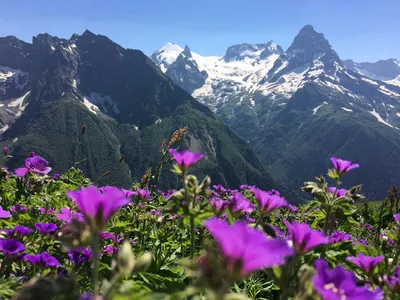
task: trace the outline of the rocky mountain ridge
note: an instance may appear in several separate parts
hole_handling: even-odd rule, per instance
[[[396,184],[400,177],[392,174],[400,167],[393,149],[398,149],[400,140],[400,88],[390,82],[372,79],[353,69],[349,68],[347,63],[343,62],[323,34],[316,32],[312,26],[308,25],[301,29],[291,45],[286,51],[279,51],[262,58],[256,45],[251,48],[238,46],[246,55],[237,60],[226,63],[224,57],[202,57],[197,54],[192,55],[202,70],[206,70],[209,76],[203,86],[192,92],[194,97],[211,108],[229,126],[247,141],[261,158],[271,167],[274,173],[285,182],[292,181],[293,185],[298,185],[325,170],[330,156],[340,156],[357,161],[367,166],[373,175],[365,175],[363,182],[370,197],[382,197],[391,184]],[[383,161],[380,166],[372,166],[368,157]],[[151,56],[157,65],[163,59],[163,55]],[[169,53],[169,65],[174,65],[173,54]],[[226,77],[228,72],[234,72],[236,77]],[[359,140],[360,136],[364,136],[363,141]],[[379,176],[380,180],[375,180],[375,176]],[[376,144],[378,138],[381,144]],[[296,179],[291,178],[296,173]]]

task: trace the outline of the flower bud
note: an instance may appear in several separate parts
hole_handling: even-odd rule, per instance
[[[81,131],[81,135],[84,135],[86,130],[86,125],[83,125]]]
[[[196,191],[198,187],[198,181],[196,176],[192,175],[188,175],[186,178],[186,182],[185,183],[188,188],[192,191]]]
[[[102,177],[105,177],[109,175],[111,171],[107,171],[103,173]]]
[[[151,265],[152,261],[152,256],[150,252],[146,252],[138,258],[137,259],[135,265],[135,271],[138,272],[144,271]]]
[[[184,189],[180,189],[182,190],[176,191],[169,197],[169,199],[173,199],[179,201],[184,199]]]
[[[120,164],[123,160],[124,162],[125,156],[126,155],[121,155],[120,160],[119,158],[119,162]]]
[[[224,298],[226,300],[247,300],[248,298],[247,296],[243,294],[231,293],[224,296]]]
[[[5,156],[7,156],[9,151],[9,148],[8,147],[4,147],[3,150],[4,157]]]
[[[197,193],[201,195],[205,195],[205,194],[207,190],[210,186],[211,182],[211,180],[209,176],[206,176],[201,183],[198,188]]]
[[[118,256],[117,261],[118,267],[121,273],[128,275],[131,273],[135,266],[135,257],[132,248],[131,244],[127,241],[124,241],[124,242],[118,253]]]

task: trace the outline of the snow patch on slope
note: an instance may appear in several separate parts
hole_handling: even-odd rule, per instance
[[[16,99],[12,101],[8,104],[8,107],[21,107],[23,102],[26,96],[27,97],[30,93],[30,91],[28,92],[24,95],[23,96]]]
[[[7,124],[1,128],[0,129],[0,134],[3,133],[8,129],[9,129],[9,125]]]
[[[395,128],[392,125],[383,120],[381,116],[375,111],[375,109],[372,110],[374,111],[370,111],[368,112],[377,118],[375,119],[379,120],[377,121],[384,124],[392,128]]]
[[[89,100],[91,99],[88,99],[85,95],[84,100],[83,104],[89,109],[89,111],[97,115],[97,113],[99,110],[100,109]]]
[[[6,82],[13,82],[18,89],[24,89],[26,85],[28,80],[27,79],[28,75],[20,70],[16,70],[5,66],[0,66],[0,84]],[[22,78],[23,80],[24,78],[23,82],[20,82]]]
[[[29,96],[30,92],[29,90],[26,94],[14,100],[13,100],[6,105],[8,106],[6,107],[11,108],[9,107],[17,109],[16,113],[15,114],[16,117],[20,117],[27,106],[28,104],[27,102],[24,106],[23,104],[25,99]]]
[[[107,114],[109,109],[110,109],[116,114],[120,114],[120,111],[116,102],[114,102],[110,96],[100,94],[92,92],[91,91],[90,97],[86,96],[86,99],[96,106],[97,108],[101,107],[103,111]]]
[[[341,107],[341,109],[343,109],[345,111],[349,112],[353,112],[353,110],[351,109],[349,109],[345,107]]]
[[[394,79],[387,81],[385,81],[389,84],[396,85],[396,86],[400,86],[400,75]]]
[[[374,85],[378,85],[378,83],[376,81],[369,79],[365,77],[361,77],[362,80],[369,83]]]
[[[295,92],[299,89],[303,87],[305,82],[305,75],[308,71],[308,68],[298,68],[300,69],[293,72],[280,76],[278,80],[274,82],[267,83],[260,87],[260,90],[263,90],[262,93],[265,97],[272,94],[279,94],[283,96],[288,98]]]
[[[328,103],[324,101],[323,103],[318,106],[314,108],[313,109],[313,115],[315,115],[320,108],[324,105],[328,104]]]

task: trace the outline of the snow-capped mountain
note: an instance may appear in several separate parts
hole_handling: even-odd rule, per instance
[[[382,119],[391,126],[400,127],[397,112],[392,107],[397,103],[400,96],[400,89],[391,85],[395,84],[399,78],[395,78],[396,70],[393,66],[397,66],[398,61],[390,59],[392,69],[385,73],[392,74],[394,78],[384,77],[388,81],[372,80],[356,68],[349,68],[349,61],[342,61],[322,33],[317,33],[310,24],[301,29],[289,48],[284,52],[281,47],[271,42],[264,44],[242,44],[229,47],[224,57],[204,57],[196,53],[188,54],[189,60],[182,60],[186,53],[191,53],[189,48],[182,49],[178,45],[169,43],[153,54],[152,58],[165,72],[173,81],[185,89],[184,81],[196,82],[196,86],[186,89],[199,101],[207,105],[215,111],[225,117],[231,122],[238,107],[244,105],[253,111],[262,110],[267,106],[273,107],[286,105],[288,100],[299,90],[308,84],[313,84],[317,86],[335,99],[346,97],[353,100],[343,103],[344,106],[359,107],[369,110],[372,115],[375,110],[384,114],[385,118],[377,118],[378,121]],[[390,105],[383,110],[375,106],[377,102],[382,102],[382,96]],[[198,80],[193,79],[193,74],[197,75]]]
[[[204,70],[200,71],[199,66],[193,57],[189,47],[187,45],[184,50],[180,53],[175,61],[170,65],[165,73],[168,77],[172,79],[176,84],[190,93],[193,93],[193,91],[203,86],[208,76],[207,72]]]
[[[346,67],[360,74],[375,80],[385,81],[388,83],[398,85],[400,86],[400,60],[392,58],[394,59],[380,60],[374,63],[366,62],[357,63],[352,60],[344,60],[343,62]]]
[[[194,97],[211,108],[233,129],[248,142],[280,178],[295,185],[300,185],[314,175],[324,171],[330,156],[335,155],[346,157],[367,166],[375,175],[364,177],[362,182],[368,186],[368,191],[373,191],[378,195],[382,195],[390,185],[400,179],[400,175],[389,175],[384,165],[390,170],[400,167],[397,157],[393,149],[400,151],[400,88],[388,82],[373,79],[363,75],[343,62],[323,34],[316,32],[312,26],[308,25],[301,29],[288,49],[284,51],[278,46],[269,47],[270,51],[265,51],[271,43],[251,45],[245,44],[229,47],[225,57],[205,57],[192,53],[193,60],[197,63],[199,71],[206,71],[208,76],[203,86],[191,91]],[[176,62],[173,58],[180,49],[175,45],[173,53],[167,51],[166,47],[154,54],[153,59],[157,65],[163,66],[166,70]],[[373,157],[378,161],[383,154],[385,157],[382,166],[368,166],[370,162],[366,157]],[[296,178],[289,178],[287,174],[297,174]],[[378,181],[375,177],[378,172],[382,176]],[[380,139],[380,145],[376,144],[376,139]],[[369,154],[361,154],[365,150]]]
[[[255,87],[266,73],[271,69],[275,61],[283,51],[281,47],[270,41],[264,44],[241,44],[232,46],[228,48],[224,56],[202,56],[191,51],[187,46],[186,53],[191,53],[191,55],[185,55],[184,49],[173,43],[169,43],[154,53],[151,57],[160,68],[177,84],[184,88],[183,83],[187,81],[196,81],[192,88],[186,89],[198,100],[202,103],[207,105],[215,111],[220,106],[228,102],[231,97],[236,97],[238,93],[242,93]],[[193,74],[196,74],[196,79],[193,79]],[[186,65],[184,58],[188,58]],[[173,76],[169,76],[172,72]]]

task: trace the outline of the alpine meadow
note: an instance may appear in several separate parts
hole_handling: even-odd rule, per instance
[[[400,50],[399,36],[391,29],[400,27],[393,13],[400,4],[375,4],[374,16],[371,7],[356,0],[360,15],[349,14],[355,3],[301,3],[290,0],[283,16],[281,3],[229,3],[225,0],[201,4],[176,0],[167,4],[159,0],[140,3],[122,0],[111,4],[72,0],[57,7],[46,0],[38,0],[37,5],[8,3],[0,14],[6,20],[0,31],[0,184],[0,299],[31,300],[180,300],[393,300],[400,299],[400,54],[388,58],[391,48]],[[264,30],[280,41],[281,45],[267,38],[256,43],[231,44],[247,35],[253,42]],[[316,25],[298,25],[293,8],[306,20],[311,20]],[[366,20],[375,18],[378,25],[373,31]],[[20,23],[9,17],[17,11],[21,13]],[[319,27],[332,33],[332,44]],[[130,49],[133,41],[147,51]],[[353,34],[361,26],[365,27],[365,33]]]

